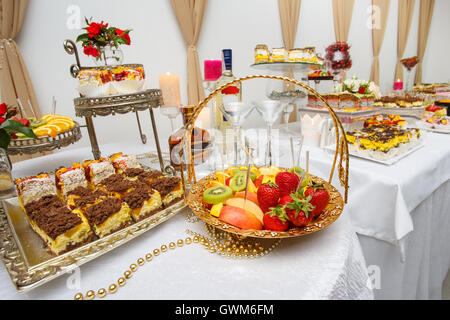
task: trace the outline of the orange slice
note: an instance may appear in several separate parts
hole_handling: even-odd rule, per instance
[[[54,125],[59,127],[61,132],[64,131],[68,130],[74,127],[74,122],[71,122],[67,120],[62,119],[60,120],[52,120],[46,125]]]
[[[36,135],[36,136],[40,137],[47,136],[56,137],[57,133],[58,132],[49,127],[43,126],[42,126],[33,130],[33,131]]]
[[[52,124],[47,124],[38,128],[49,128],[53,130],[57,133],[60,133],[61,132],[61,128],[59,126]]]
[[[59,119],[63,119],[71,121],[73,121],[73,119],[67,116],[60,115],[54,114],[47,114],[43,116],[40,118],[47,121]]]
[[[225,181],[231,176],[227,174],[222,171],[217,171],[215,175],[215,179],[221,184],[225,184]]]

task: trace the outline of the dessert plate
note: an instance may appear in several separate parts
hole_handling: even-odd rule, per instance
[[[206,209],[202,202],[203,197],[203,193],[210,181],[214,179],[215,174],[213,173],[196,182],[190,190],[187,201],[187,204],[198,217],[206,223],[219,229],[243,237],[261,238],[270,239],[275,239],[297,237],[313,233],[321,230],[335,222],[339,217],[343,210],[344,205],[344,201],[338,190],[326,181],[318,177],[311,175],[308,176],[312,181],[323,184],[330,195],[329,203],[324,212],[305,227],[298,227],[292,228],[286,231],[256,230],[247,230],[241,229],[221,221],[217,218],[211,215],[208,209]]]
[[[352,156],[367,160],[368,160],[386,165],[391,165],[397,162],[412,153],[418,150],[424,146],[423,142],[420,143],[420,144],[414,147],[413,147],[404,153],[400,155],[384,160],[374,158],[360,154],[353,152],[349,150],[349,154]],[[324,147],[325,150],[330,151],[334,153],[336,147],[335,143],[334,145]]]

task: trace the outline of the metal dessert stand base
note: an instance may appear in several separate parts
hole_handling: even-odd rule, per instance
[[[127,94],[123,94],[100,97],[80,97],[74,99],[74,104],[76,116],[85,118],[93,155],[95,159],[100,159],[101,155],[93,121],[93,117],[100,116],[106,116],[118,114],[125,114],[131,112],[135,113],[141,140],[144,145],[147,141],[147,137],[142,131],[141,124],[138,112],[141,111],[149,110],[158,158],[162,172],[175,173],[174,168],[169,165],[165,167],[162,155],[153,110],[153,108],[158,108],[162,103],[162,97],[160,89],[149,89],[143,91]],[[96,67],[81,67],[78,52],[75,43],[70,40],[65,40],[64,47],[67,53],[71,55],[75,55],[76,60],[76,64],[71,65],[70,70],[72,77],[76,78],[79,71],[85,69],[91,69]],[[123,66],[133,67],[142,66],[138,64],[128,64]]]

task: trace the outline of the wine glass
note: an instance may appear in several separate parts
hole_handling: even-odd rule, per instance
[[[219,109],[230,124],[233,128],[234,138],[234,164],[236,167],[239,163],[238,141],[241,141],[241,127],[244,122],[250,114],[253,109],[253,106],[247,103],[241,102],[229,102],[222,105],[220,104],[217,105]]]
[[[264,119],[266,123],[267,127],[267,141],[266,160],[266,164],[272,165],[272,146],[271,142],[272,134],[272,129],[273,125],[278,119],[283,111],[283,104],[281,101],[273,100],[266,100],[258,102],[253,102],[253,104]]]
[[[173,133],[175,130],[174,125],[174,121],[180,113],[180,106],[162,106],[159,108],[161,113],[162,114],[170,119],[171,125],[171,132]]]

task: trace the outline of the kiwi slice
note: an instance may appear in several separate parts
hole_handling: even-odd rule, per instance
[[[246,175],[247,173],[248,172],[240,169],[233,169],[233,176],[240,173],[244,173]],[[250,171],[250,179],[254,182],[257,178],[257,176],[254,172]]]
[[[230,187],[233,191],[238,192],[244,190],[246,185],[246,173],[242,172],[240,172],[235,175],[234,175],[230,181]]]
[[[36,128],[42,125],[48,124],[47,123],[47,121],[42,119],[43,120],[38,120],[31,122],[30,123],[30,127],[32,128]]]
[[[221,186],[217,186],[211,187],[205,190],[203,194],[203,201],[209,204],[216,204],[220,203],[229,198],[232,196],[232,190],[230,187],[223,185],[219,185]]]

